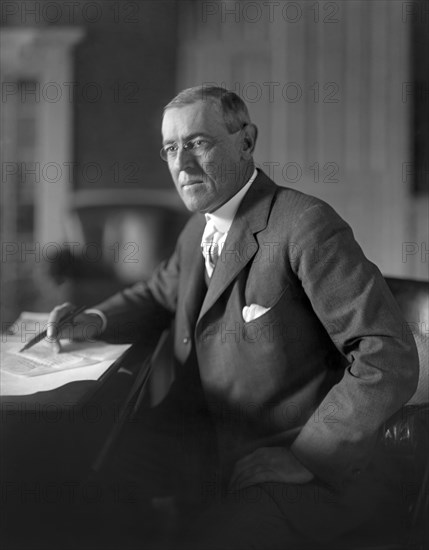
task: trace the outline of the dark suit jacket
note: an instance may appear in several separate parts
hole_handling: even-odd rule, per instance
[[[376,266],[367,260],[348,226],[331,207],[322,201],[294,190],[277,186],[260,170],[258,176],[240,205],[205,295],[204,266],[200,245],[205,223],[204,215],[192,216],[179,238],[174,254],[158,268],[149,283],[140,283],[99,305],[108,318],[108,336],[114,333],[155,336],[175,318],[175,352],[178,379],[190,368],[189,357],[196,356],[203,390],[217,427],[221,457],[227,465],[259,446],[288,445],[300,461],[320,479],[333,484],[353,477],[368,463],[379,426],[410,398],[416,387],[418,376],[418,359],[414,341],[393,298]],[[257,304],[271,309],[255,320],[245,323],[242,316],[243,306]]]

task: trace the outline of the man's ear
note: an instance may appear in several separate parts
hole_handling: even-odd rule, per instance
[[[258,133],[257,127],[252,123],[248,123],[243,129],[242,146],[241,151],[244,158],[247,159],[252,158],[255,147]]]

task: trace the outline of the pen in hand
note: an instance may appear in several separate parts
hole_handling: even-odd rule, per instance
[[[84,311],[88,306],[81,306],[74,309],[68,313],[62,318],[60,319],[56,328],[58,332],[67,324],[73,321],[75,317]],[[39,342],[46,338],[47,334],[47,330],[44,330],[32,339],[19,350],[21,352],[25,351],[29,349]]]

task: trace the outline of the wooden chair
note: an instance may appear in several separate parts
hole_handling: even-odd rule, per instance
[[[429,351],[429,283],[415,280],[386,277],[386,281],[396,299],[413,334],[419,354],[420,372],[417,390],[406,405],[385,423],[380,433],[379,446],[387,461],[394,464],[395,471],[401,479],[397,482],[402,486],[403,514],[382,523],[378,517],[364,525],[358,530],[327,546],[304,546],[301,550],[424,550],[429,547]]]

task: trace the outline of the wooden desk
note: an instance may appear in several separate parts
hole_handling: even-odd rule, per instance
[[[8,550],[56,550],[65,546],[64,521],[62,526],[52,518],[66,518],[73,527],[73,509],[94,496],[95,486],[90,480],[94,465],[100,462],[100,457],[106,454],[106,444],[119,430],[137,396],[137,388],[147,380],[155,345],[141,343],[134,345],[122,355],[98,381],[72,382],[54,390],[23,396],[1,397],[1,422],[0,439],[1,451],[0,470],[1,476],[2,528],[0,536],[0,544]]]
[[[143,382],[149,371],[151,357],[154,350],[154,345],[141,343],[134,345],[117,360],[99,380],[72,382],[54,390],[22,396],[5,396],[0,399],[1,411],[0,443],[2,448],[1,475],[3,484],[8,483],[15,486],[15,491],[26,481],[33,483],[48,481],[81,480],[88,475],[101,450],[114,431],[120,427],[132,403],[132,398],[139,384]]]

